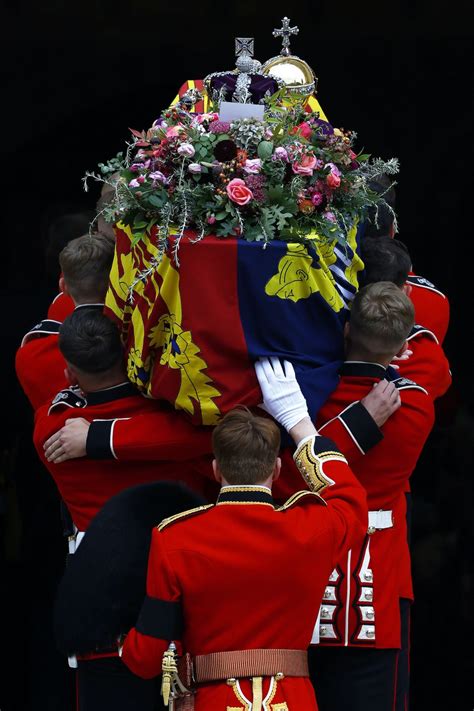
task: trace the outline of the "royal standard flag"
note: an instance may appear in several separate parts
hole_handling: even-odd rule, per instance
[[[117,225],[116,251],[106,303],[107,312],[120,325],[126,348],[129,379],[147,396],[168,401],[177,409],[185,411],[196,424],[214,425],[230,409],[238,404],[257,406],[262,399],[252,364],[261,356],[277,356],[291,361],[313,417],[337,385],[338,370],[343,358],[343,329],[351,301],[357,290],[357,274],[363,265],[358,255],[356,226],[350,231],[347,245],[329,244],[323,246],[315,239],[311,245],[273,241],[266,244],[239,239],[208,236],[196,242],[196,234],[190,231],[179,241],[179,265],[175,258],[176,238],[169,237],[169,250],[160,254],[156,232],[132,247],[130,228]]]

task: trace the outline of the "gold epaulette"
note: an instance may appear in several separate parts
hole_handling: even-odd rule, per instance
[[[202,505],[198,507],[181,512],[174,515],[163,520],[157,527],[158,530],[161,531],[166,527],[171,524],[197,514],[210,508],[214,507],[214,504],[209,504],[207,505]]]
[[[323,469],[323,464],[328,461],[341,461],[347,463],[347,461],[341,453],[336,451],[326,451],[316,454],[314,447],[316,436],[312,436],[304,439],[295,452],[293,457],[297,467],[306,483],[312,492],[318,493],[335,483],[332,479],[324,474]]]
[[[295,493],[291,496],[289,498],[286,502],[276,509],[278,511],[284,511],[290,508],[295,504],[299,502],[302,498],[310,496],[317,499],[317,502],[327,506],[327,504],[323,498],[316,492],[308,490],[303,490]]]

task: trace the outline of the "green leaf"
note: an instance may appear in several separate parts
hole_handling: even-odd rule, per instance
[[[215,214],[216,220],[221,220],[225,219],[228,215],[227,211],[220,211]]]
[[[272,155],[273,149],[273,142],[269,141],[262,141],[258,144],[257,151],[258,157],[262,160],[268,159]]]

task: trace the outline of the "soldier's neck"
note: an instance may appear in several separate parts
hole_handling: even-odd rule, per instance
[[[386,368],[391,362],[392,358],[388,357],[385,355],[377,354],[363,349],[353,348],[348,348],[346,352],[345,361],[354,361],[370,363],[376,363]]]

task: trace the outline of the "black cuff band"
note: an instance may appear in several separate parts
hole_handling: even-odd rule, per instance
[[[113,422],[116,420],[107,420],[103,421],[99,420],[93,420],[90,425],[86,441],[86,452],[88,457],[94,459],[112,459],[114,456],[111,447],[111,433]]]
[[[321,454],[327,452],[340,452],[338,447],[333,440],[327,437],[323,436],[315,436],[313,448],[316,455]]]
[[[181,638],[183,629],[183,619],[181,603],[177,602],[166,601],[156,598],[146,596],[142,606],[138,620],[135,626],[136,630],[142,634],[165,640],[175,640]]]
[[[357,402],[342,413],[339,416],[364,454],[370,449],[383,439],[383,434],[367,410],[361,402]]]

